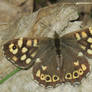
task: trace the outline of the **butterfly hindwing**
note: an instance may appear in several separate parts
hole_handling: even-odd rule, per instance
[[[38,81],[39,83],[40,84],[41,84],[46,87],[50,86],[55,87],[57,87],[55,86],[63,82],[63,80],[62,67],[59,67],[58,62],[58,57],[56,53],[56,51],[54,47],[54,45],[53,47],[51,43],[49,47],[49,48],[46,49],[45,54],[42,54],[40,58],[39,56],[41,62],[35,63],[35,65],[33,67],[33,73],[34,79]]]
[[[66,45],[66,43],[63,43],[62,47],[63,47],[61,51],[63,59],[62,60],[63,64],[62,71],[63,69],[64,80],[70,82],[72,84],[75,82],[79,82],[83,79],[82,78],[86,76],[86,75],[89,71],[89,65],[87,60],[85,56],[80,52],[78,51],[80,50],[78,50]]]

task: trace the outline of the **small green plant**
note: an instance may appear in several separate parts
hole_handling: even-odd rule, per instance
[[[1,80],[0,79],[0,84],[1,84],[7,80],[22,69],[18,68],[16,68],[16,69],[7,75]]]

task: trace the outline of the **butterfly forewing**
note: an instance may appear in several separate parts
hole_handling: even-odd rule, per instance
[[[34,39],[28,38],[18,38],[20,39],[15,39],[10,41],[5,44],[4,43],[3,51],[4,49],[4,54],[9,61],[10,61],[17,66],[21,68],[26,69],[32,66],[36,60],[38,56],[39,58],[41,54],[42,56],[43,54],[43,53],[46,49],[47,48],[49,47],[49,43],[52,43],[50,41],[51,39],[46,38],[41,40],[40,38],[40,40],[35,38]]]
[[[80,51],[85,55],[90,58],[92,58],[92,27],[89,27],[89,28],[82,30],[71,33],[64,36],[62,38],[68,46],[70,46],[75,49],[77,49],[75,48],[79,49],[79,51]]]
[[[20,39],[15,39],[10,41],[5,44],[4,45],[4,53],[5,55],[12,63],[21,68],[25,68],[23,69],[30,67],[34,62],[36,56],[39,43],[38,39],[32,39],[22,38],[18,38]]]

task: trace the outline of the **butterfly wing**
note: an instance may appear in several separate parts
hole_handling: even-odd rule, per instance
[[[63,41],[65,41],[66,44],[71,47],[75,49],[79,49],[79,51],[80,51],[86,56],[90,58],[92,58],[92,27],[89,27],[89,28],[82,30],[71,33],[66,35],[62,37]]]
[[[64,80],[63,81],[62,67],[60,67],[58,63],[59,59],[58,54],[57,56],[56,50],[53,44],[53,47],[52,45],[54,42],[52,44],[50,43],[49,49],[48,47],[45,51],[45,54],[43,54],[39,57],[41,62],[35,63],[35,65],[33,67],[33,75],[35,80],[39,82],[39,84],[41,84],[46,87],[50,86],[55,87],[59,84],[63,82]],[[60,62],[62,59],[63,58],[60,58]]]
[[[90,58],[92,58],[91,45],[92,30],[90,27],[89,29],[85,29],[85,30],[78,31],[64,35],[65,36],[61,37],[61,53],[63,57],[63,70],[64,78],[66,81],[70,81],[72,83],[76,82],[80,82],[81,81],[83,77],[85,77],[88,72],[90,71],[90,67],[87,58],[86,60],[86,56]]]
[[[65,82],[67,82],[67,81],[71,83],[72,84],[75,82],[79,82],[83,79],[82,78],[86,76],[86,75],[89,71],[89,66],[88,61],[84,55],[80,52],[78,51],[80,50],[75,49],[64,44],[63,46],[65,46],[61,49],[63,50],[61,51],[63,59],[62,60],[63,64],[62,71],[63,69],[63,74]]]
[[[4,49],[4,54],[8,60],[12,62],[12,63],[20,68],[26,69],[32,66],[36,60],[37,58],[40,54],[41,52],[42,54],[45,48],[49,47],[48,46],[47,38],[43,43],[43,40],[40,39],[40,42],[39,39],[35,39],[25,38],[18,38],[20,39],[15,39],[10,41],[5,44],[4,43],[3,51]],[[44,49],[42,49],[43,48],[44,46]],[[45,42],[45,46],[44,44]]]

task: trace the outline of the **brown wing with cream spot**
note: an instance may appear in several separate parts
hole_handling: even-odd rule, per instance
[[[83,77],[85,77],[90,70],[90,68],[87,58],[86,60],[86,56],[91,58],[92,57],[91,50],[92,50],[91,45],[92,29],[90,28],[88,29],[82,30],[67,34],[62,37],[61,38],[61,53],[63,57],[63,72],[65,80],[70,82],[72,83],[76,82],[80,82],[81,81]]]
[[[64,43],[62,45],[62,50],[61,51],[63,59],[62,58],[63,64],[63,68],[62,66],[63,74],[65,82],[70,82],[72,84],[75,82],[81,82],[81,81],[85,76],[86,78],[87,73],[90,71],[89,66],[89,65],[88,61],[84,55],[83,57],[83,54],[79,51],[80,50],[76,48],[76,49],[73,48],[69,46]],[[73,45],[72,42],[71,44]]]
[[[92,27],[89,27],[89,28],[82,30],[71,33],[64,36],[62,38],[66,43],[68,45],[72,47],[72,48],[76,48],[80,50],[83,54],[90,58],[92,58]]]
[[[47,40],[43,42],[41,39],[39,42],[39,39],[35,39],[25,38],[18,38],[20,39],[15,39],[10,41],[5,44],[4,43],[3,51],[4,49],[4,54],[8,59],[9,60],[14,64],[19,67],[22,68],[26,69],[27,68],[31,67],[34,63],[38,55],[39,56],[40,55],[39,50],[40,52],[39,48],[40,50],[43,46],[44,42],[48,44],[47,41]],[[47,48],[47,45],[45,45],[44,48]],[[41,50],[42,53],[44,50]]]
[[[33,67],[33,75],[35,80],[38,81],[39,84],[44,86],[45,87],[50,87],[48,86],[55,87],[59,84],[63,82],[64,82],[63,77],[62,67],[58,66],[58,59],[59,59],[56,53],[55,47],[51,46],[50,46],[44,51],[46,52],[39,57],[41,62],[35,63],[35,65]],[[51,42],[50,45],[52,45]],[[60,60],[62,63],[61,59]],[[54,41],[53,42],[54,44]]]

